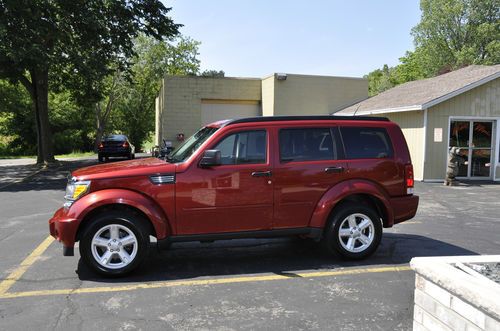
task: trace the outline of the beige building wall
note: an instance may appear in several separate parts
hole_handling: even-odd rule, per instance
[[[387,117],[392,121],[398,124],[401,128],[407,142],[414,170],[414,176],[415,180],[424,180],[424,166],[423,161],[425,144],[424,143],[424,116],[423,111],[412,111],[410,112],[404,112],[385,114],[379,115]]]
[[[273,75],[274,87],[274,111],[273,115],[326,115],[331,114],[347,106],[368,98],[368,79],[358,78],[302,75],[288,74],[286,80],[277,80]]]
[[[450,117],[477,118],[496,120],[497,130],[494,139],[495,146],[492,159],[498,164],[498,125],[500,122],[500,78],[473,89],[428,109],[427,137],[426,150],[426,161],[424,169],[425,179],[431,180],[436,179],[444,179],[445,175],[449,134],[449,125]],[[434,129],[442,129],[442,141],[438,142],[434,141]],[[496,178],[500,180],[500,170],[497,165],[496,174]]]
[[[261,107],[259,101],[254,101],[250,100],[246,101],[240,100],[229,100],[227,101],[202,99],[201,118],[201,124],[202,126],[224,119],[237,119],[249,117],[256,117],[262,115]]]
[[[248,105],[258,105],[259,115],[269,116],[280,115],[312,115],[331,114],[344,107],[366,98],[368,94],[368,80],[361,78],[352,78],[321,76],[294,75],[288,74],[286,80],[277,80],[276,74],[263,79],[245,78],[216,78],[185,76],[165,76],[157,102],[156,121],[156,129],[158,133],[155,136],[156,143],[160,144],[161,139],[171,140],[177,146],[177,133],[184,133],[186,138],[200,128],[207,116],[202,116],[202,111],[212,111],[226,114],[232,108],[235,118],[254,113]]]
[[[261,102],[261,80],[250,78],[218,78],[183,76],[166,76],[163,82],[163,85],[159,100],[161,110],[157,120],[160,121],[161,131],[161,138],[170,140],[176,145],[178,144],[176,138],[178,133],[184,133],[186,137],[190,136],[200,128],[201,124],[201,118],[202,100],[224,103],[229,100],[236,103],[239,99],[243,102]]]
[[[262,80],[262,116],[273,116],[274,112],[275,99],[274,94],[275,75],[267,77]]]

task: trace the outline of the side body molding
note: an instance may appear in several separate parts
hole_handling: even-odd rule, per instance
[[[373,182],[367,180],[357,179],[350,179],[342,182],[329,189],[322,197],[319,201],[312,215],[310,223],[310,227],[317,227],[322,228],[326,225],[329,216],[334,207],[343,199],[356,194],[365,194],[375,197],[382,202],[385,210],[381,211],[386,215],[384,224],[389,227],[393,225],[394,221],[394,214],[390,204],[390,199],[383,189]]]

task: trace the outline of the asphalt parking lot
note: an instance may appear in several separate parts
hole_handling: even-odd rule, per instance
[[[419,212],[414,219],[386,230],[380,248],[370,259],[356,263],[344,261],[324,254],[318,245],[302,239],[243,240],[223,241],[210,244],[192,243],[174,244],[169,251],[152,251],[142,269],[130,277],[111,280],[97,277],[80,263],[78,253],[73,257],[62,257],[62,246],[48,238],[48,220],[61,204],[68,170],[91,164],[96,160],[63,162],[60,167],[41,171],[19,183],[20,178],[34,173],[34,167],[21,165],[0,167],[0,330],[89,330],[194,330],[280,330],[284,329],[353,330],[409,330],[412,324],[414,275],[407,264],[415,256],[498,254],[500,250],[500,184],[469,184],[448,188],[439,184],[417,183],[416,192],[421,198]]]

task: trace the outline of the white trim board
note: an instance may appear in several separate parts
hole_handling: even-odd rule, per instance
[[[426,156],[427,150],[426,152],[427,144],[427,137],[428,117],[428,109],[424,109],[423,120],[423,142],[422,146],[423,150],[422,157],[422,177],[426,178],[425,177],[425,168]]]
[[[389,113],[399,112],[403,112],[419,110],[427,109],[452,98],[468,91],[475,88],[485,84],[500,77],[500,71],[499,71],[491,75],[453,91],[434,99],[418,105],[403,106],[399,107],[386,108],[370,110],[363,110],[355,113],[358,115],[369,115]],[[352,113],[346,113],[342,114],[340,110],[336,115],[355,115]]]
[[[356,115],[372,115],[376,114],[395,113],[401,112],[416,111],[421,110],[423,109],[421,105],[411,105],[413,106],[409,106],[390,108],[383,109],[369,110],[365,110],[357,112],[356,111]],[[336,113],[333,115],[338,115],[343,116],[347,115],[348,116],[349,114]],[[351,114],[349,115],[355,115],[353,114],[355,113]]]

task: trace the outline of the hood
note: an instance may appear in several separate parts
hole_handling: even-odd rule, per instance
[[[125,177],[145,175],[157,173],[175,173],[175,165],[159,159],[151,157],[151,158],[140,159],[103,164],[81,168],[73,172],[71,176],[76,177],[80,180],[84,180],[99,179],[117,177]]]

